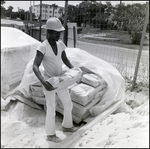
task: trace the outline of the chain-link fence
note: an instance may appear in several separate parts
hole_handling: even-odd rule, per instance
[[[70,5],[68,0],[68,11],[67,9],[68,17],[68,22],[77,23],[77,36],[73,36],[77,38],[77,39],[68,38],[67,47],[76,47],[84,50],[110,63],[117,68],[122,75],[126,80],[133,81],[135,76],[135,72],[139,50],[142,50],[136,79],[136,83],[141,83],[145,85],[149,85],[149,24],[145,23],[147,8],[146,2],[145,4],[132,3],[127,5],[118,1],[118,5],[112,5],[110,1],[103,4],[99,1],[82,1],[79,5],[75,6]],[[144,34],[144,23],[146,26],[146,34]],[[142,32],[144,35],[144,39],[141,43]]]

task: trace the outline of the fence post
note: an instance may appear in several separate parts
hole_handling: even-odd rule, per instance
[[[142,36],[140,43],[140,45],[137,58],[136,65],[135,69],[134,76],[131,89],[130,90],[130,91],[134,91],[132,90],[134,89],[137,77],[138,71],[140,60],[141,55],[143,47],[144,37],[145,39],[146,29],[147,25],[149,16],[149,6],[147,1],[147,7],[145,20],[143,29]]]
[[[76,47],[76,33],[75,26],[73,26],[73,36],[74,48]]]

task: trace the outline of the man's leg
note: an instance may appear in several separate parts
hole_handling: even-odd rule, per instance
[[[64,129],[63,131],[75,132],[77,129],[75,128],[73,128],[73,123],[72,114],[73,104],[71,100],[70,94],[68,89],[64,89],[66,90],[61,90],[57,92],[58,97],[59,97],[63,104],[64,109],[63,120],[62,125]]]
[[[47,106],[46,115],[46,123],[45,121],[46,129],[47,139],[50,141],[57,142],[55,143],[61,142],[61,138],[60,140],[56,135],[55,128],[55,114],[56,116],[55,109],[55,92],[53,91],[47,91],[45,88],[44,91],[46,102],[46,108]]]

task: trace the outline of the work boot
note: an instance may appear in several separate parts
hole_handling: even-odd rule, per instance
[[[61,142],[62,140],[60,138],[55,135],[48,135],[47,137],[47,141],[51,141],[57,143]]]
[[[63,132],[75,132],[79,129],[77,127],[67,128],[63,127]]]

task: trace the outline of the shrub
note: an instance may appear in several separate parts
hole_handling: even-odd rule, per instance
[[[141,32],[131,32],[130,38],[132,43],[135,44],[139,45],[141,40],[142,34]]]

